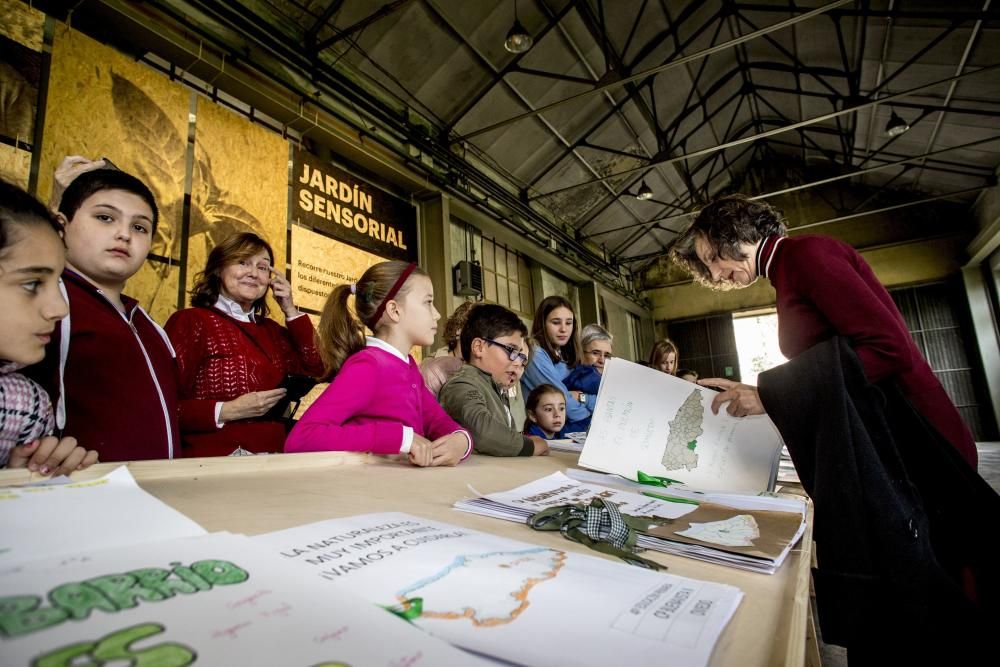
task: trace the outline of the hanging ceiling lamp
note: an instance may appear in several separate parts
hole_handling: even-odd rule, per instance
[[[885,134],[889,137],[896,137],[906,132],[910,129],[910,125],[893,110],[890,118],[885,127]]]
[[[514,0],[514,22],[507,34],[504,44],[505,49],[510,52],[515,54],[524,53],[533,47],[533,38],[520,23],[517,17],[517,2]]]
[[[645,182],[643,178],[640,188],[635,196],[638,200],[647,200],[653,198],[653,192]]]

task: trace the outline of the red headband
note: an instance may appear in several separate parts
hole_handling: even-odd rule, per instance
[[[376,310],[371,322],[370,329],[374,330],[385,310],[387,303],[395,297],[408,278],[418,266],[415,262],[410,262],[388,292]]]

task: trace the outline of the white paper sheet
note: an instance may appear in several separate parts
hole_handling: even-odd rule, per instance
[[[0,577],[0,652],[3,665],[149,665],[159,667],[182,667],[196,662],[205,665],[260,665],[425,667],[479,665],[484,663],[341,588],[318,593],[313,583],[289,570],[281,560],[248,538],[224,533],[96,552],[64,561],[29,562]]]
[[[730,417],[723,408],[717,416],[711,413],[710,405],[717,392],[625,360],[614,358],[606,364],[599,394],[585,445],[579,461],[581,466],[622,475],[634,480],[638,471],[677,480],[705,491],[759,492],[773,487],[781,444],[780,438],[770,419],[764,415],[741,418]]]
[[[0,488],[0,570],[10,564],[33,559],[105,548],[113,548],[136,543],[205,534],[204,529],[190,519],[140,488],[124,465],[101,478],[89,481],[58,485]]]
[[[562,472],[556,472],[545,477],[507,491],[502,491],[471,499],[458,501],[454,506],[458,509],[464,509],[471,504],[481,508],[495,507],[497,511],[523,520],[527,517],[550,507],[571,504],[589,505],[592,499],[599,498],[616,505],[621,512],[630,516],[670,519],[679,518],[693,511],[697,506],[685,503],[675,503],[644,496],[636,492],[625,491],[595,484],[582,483],[572,479]],[[666,491],[652,487],[646,487],[649,491],[666,493]],[[477,508],[476,513],[490,513]]]
[[[285,559],[289,571],[313,583],[318,594],[326,584],[331,591],[346,589],[379,604],[392,604],[406,597],[422,597],[424,613],[414,622],[433,634],[463,648],[528,666],[589,666],[659,664],[706,665],[717,640],[743,597],[738,588],[648,571],[607,560],[537,546],[400,513],[384,513],[320,522],[254,538]]]

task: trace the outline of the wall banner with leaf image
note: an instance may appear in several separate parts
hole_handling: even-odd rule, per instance
[[[81,155],[93,158],[107,157],[120,168],[138,177],[150,187],[158,203],[160,220],[150,253],[162,259],[150,259],[128,283],[126,292],[138,300],[161,324],[177,307],[185,174],[191,92],[157,72],[59,23],[55,31],[49,81],[37,194],[44,202],[50,198],[54,170],[66,155]]]
[[[294,150],[293,154],[292,181],[292,221],[313,228],[341,241],[385,258],[412,261],[417,260],[416,208],[410,204],[302,150]]]
[[[197,106],[190,215],[187,243],[187,290],[193,286],[197,273],[204,269],[209,252],[225,238],[239,232],[253,232],[268,242],[275,253],[274,267],[282,273],[285,267],[288,211],[288,143],[278,135],[221,106],[199,96]],[[274,300],[270,302],[272,316],[280,316],[280,310]]]
[[[37,110],[39,86],[41,81],[44,14],[22,3],[2,2],[0,6],[0,177],[23,188],[28,187]]]

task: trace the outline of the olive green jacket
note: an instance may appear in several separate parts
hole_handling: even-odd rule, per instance
[[[439,399],[444,409],[452,418],[472,434],[475,453],[497,456],[531,456],[534,452],[534,445],[531,439],[521,433],[520,426],[514,424],[510,415],[508,400],[490,374],[470,364],[466,363],[441,389]]]

